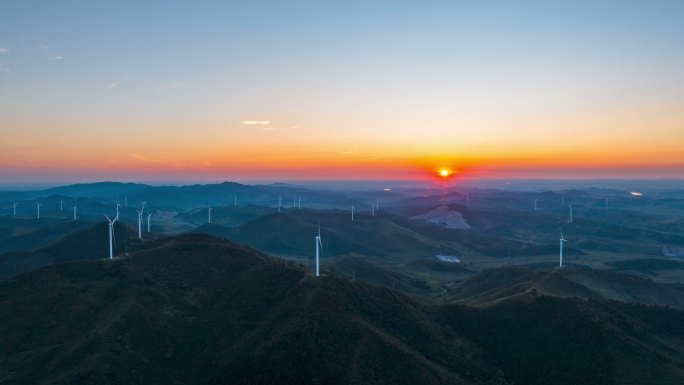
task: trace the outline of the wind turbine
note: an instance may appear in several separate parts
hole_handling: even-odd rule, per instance
[[[351,211],[351,219],[353,223],[354,220],[354,207],[352,204]]]
[[[301,196],[299,196],[298,199],[298,209],[301,209]]]
[[[605,201],[605,209],[608,210],[609,208],[608,204],[609,198],[606,198]]]
[[[138,236],[141,241],[142,237],[142,215],[144,211],[144,206],[140,209],[142,210],[136,210],[136,211],[138,214]]]
[[[116,208],[116,216],[114,220],[115,220],[115,221],[119,219],[119,208],[122,207],[117,201]]]
[[[573,210],[572,205],[569,205],[569,222],[572,223],[573,221]]]
[[[293,197],[293,205],[292,207],[293,209],[297,207],[296,196],[295,194]]]
[[[234,206],[237,206],[237,196],[235,193],[234,198]]]
[[[534,200],[534,211],[537,211],[537,204],[538,200],[536,197]]]
[[[151,211],[149,214],[148,212],[147,221],[147,231],[149,234],[150,230],[150,219],[152,215]]]
[[[63,211],[63,199],[60,199],[60,211]]]
[[[321,251],[322,253],[322,245],[320,231],[320,218],[318,221],[318,234],[315,238],[316,259],[315,272],[315,276],[319,278],[320,272],[320,260],[319,262]]]
[[[559,244],[559,267],[563,268],[563,243],[568,241],[566,239],[565,241],[563,234],[562,229],[560,229],[561,239],[560,237]]]
[[[75,222],[77,219],[77,203],[76,201],[73,207],[73,216]]]
[[[37,207],[37,219],[40,219],[40,206],[42,206],[42,204],[37,202],[36,201]]]
[[[208,208],[208,223],[211,223],[211,216],[212,208],[210,208],[212,207]]]
[[[278,210],[279,214],[281,212],[282,198],[279,194],[278,201]]]
[[[102,214],[105,216],[109,223],[109,259],[112,260],[113,258],[113,227],[116,220],[117,219],[111,220],[106,214]]]
[[[371,203],[372,207],[372,216],[376,215],[375,214],[375,206],[373,202]]]
[[[16,215],[16,212],[17,202],[13,202],[13,213],[16,218],[17,213]]]

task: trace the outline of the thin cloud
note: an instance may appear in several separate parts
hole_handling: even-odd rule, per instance
[[[142,155],[135,153],[129,153],[131,156],[139,160],[150,163],[161,163],[160,161],[146,157]]]
[[[0,47],[0,54],[5,54],[10,52],[10,49],[8,48]]]
[[[59,61],[63,59],[63,57],[61,56],[53,56],[48,59],[51,61]]]
[[[108,84],[107,87],[111,89],[119,87],[124,81],[127,81],[131,79],[127,77],[128,78],[118,79]]]
[[[258,120],[244,120],[240,122],[243,125],[259,125],[263,126],[267,125],[271,123],[271,121],[265,120],[262,121]]]
[[[354,149],[350,150],[341,152],[341,154],[346,155],[357,153],[360,150],[356,149]]]

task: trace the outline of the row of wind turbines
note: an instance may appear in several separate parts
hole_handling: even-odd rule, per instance
[[[114,227],[116,222],[119,221],[119,209],[122,207],[117,200],[116,207],[116,215],[112,220],[108,215],[103,213],[108,222],[109,248],[109,259],[112,260],[114,259],[114,252],[115,232]],[[145,204],[143,203],[140,210],[136,210],[138,217],[138,239],[142,241],[143,216],[145,209]],[[151,217],[153,214],[148,209],[147,222],[147,232],[150,232]],[[127,203],[125,200],[125,204]]]

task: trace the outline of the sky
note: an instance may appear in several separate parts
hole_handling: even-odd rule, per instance
[[[684,178],[684,10],[683,1],[400,1],[67,1],[6,0],[0,4],[0,183],[115,180],[155,181],[174,180],[402,180],[431,178],[444,167],[456,178]]]

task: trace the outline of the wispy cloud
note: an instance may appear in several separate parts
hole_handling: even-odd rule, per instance
[[[59,61],[63,59],[63,57],[58,55],[57,56],[53,56],[48,59],[51,61]]]
[[[341,154],[346,155],[357,153],[360,150],[356,149],[354,149],[350,150],[341,152]]]
[[[149,163],[161,163],[160,161],[146,157],[142,155],[135,153],[129,153],[131,156],[139,160]]]
[[[244,120],[240,122],[243,125],[258,125],[265,126],[271,123],[271,121],[265,120]]]
[[[10,52],[10,49],[8,48],[0,47],[0,54],[5,54]]]
[[[112,82],[107,85],[108,88],[113,89],[118,87],[125,81],[127,81],[131,79],[127,77],[128,78],[118,79]]]

